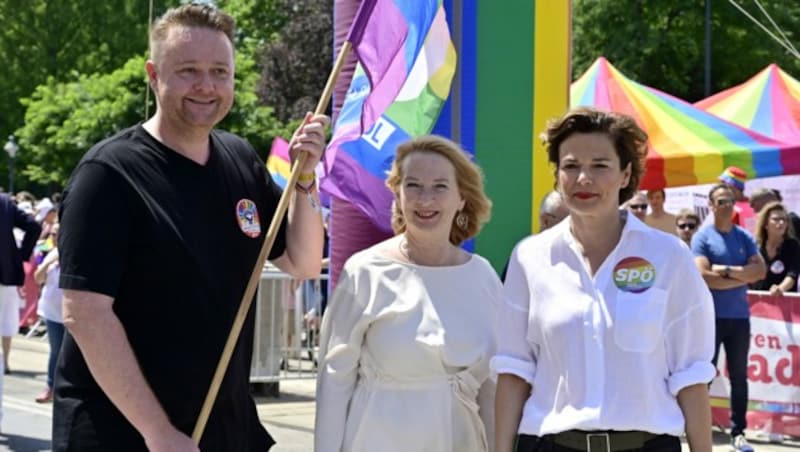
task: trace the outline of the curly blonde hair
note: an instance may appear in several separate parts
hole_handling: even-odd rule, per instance
[[[408,156],[416,152],[425,152],[439,155],[444,157],[453,164],[459,192],[464,201],[464,206],[461,211],[467,218],[467,224],[465,228],[458,227],[455,221],[458,215],[454,217],[451,225],[449,240],[452,244],[458,246],[466,240],[476,236],[480,230],[490,217],[492,204],[486,195],[484,190],[483,173],[479,166],[472,162],[458,144],[441,136],[427,135],[409,140],[399,145],[385,185],[397,196],[403,176],[403,163]],[[404,216],[397,203],[393,203],[392,210],[392,227],[396,235],[406,231],[406,224]]]

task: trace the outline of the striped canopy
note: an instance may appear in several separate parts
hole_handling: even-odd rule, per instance
[[[782,70],[776,64],[771,64],[752,78],[741,84],[716,94],[695,104],[695,106],[735,123],[770,137],[789,143],[800,143],[800,82]]]
[[[790,145],[744,128],[697,108],[686,102],[657,90],[632,81],[601,57],[579,78],[571,86],[571,106],[592,106],[629,115],[649,134],[649,145],[645,174],[640,188],[649,189],[711,183],[730,165],[744,169],[749,178],[757,178],[800,173],[800,144]]]

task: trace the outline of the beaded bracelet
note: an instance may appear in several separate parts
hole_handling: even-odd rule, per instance
[[[315,181],[311,181],[313,182],[307,186],[303,186],[300,182],[295,183],[295,188],[298,192],[303,193],[307,196],[310,205],[313,210],[321,214],[321,207],[316,199],[313,194],[314,189],[316,185]]]

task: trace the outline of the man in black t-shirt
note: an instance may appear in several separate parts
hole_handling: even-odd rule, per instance
[[[167,11],[152,27],[147,72],[158,105],[154,117],[95,145],[81,160],[68,184],[62,204],[59,244],[66,334],[58,366],[54,398],[53,445],[54,451],[198,451],[190,436],[281,193],[250,145],[238,136],[212,129],[229,112],[233,99],[234,62],[232,40],[234,33],[230,16],[210,6],[193,4]],[[308,116],[289,144],[293,160],[303,151],[309,153],[289,209],[268,259],[298,279],[318,276],[324,237],[313,173],[325,145],[326,116]],[[254,320],[251,309],[199,446],[204,451],[264,451],[274,443],[259,421],[248,387]]]

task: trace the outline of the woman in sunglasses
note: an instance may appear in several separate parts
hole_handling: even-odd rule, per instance
[[[711,452],[711,418],[707,384],[713,377],[713,306],[710,292],[694,267],[691,253],[673,235],[651,228],[619,206],[634,195],[643,174],[648,135],[628,116],[580,107],[549,123],[544,136],[550,163],[554,164],[557,187],[569,211],[569,218],[550,229],[520,242],[512,253],[498,311],[496,334],[498,350],[490,365],[498,380],[495,402],[495,452],[616,452],[625,450],[681,452],[680,436],[685,432],[692,452]]]
[[[697,230],[700,220],[699,216],[691,209],[683,209],[677,214],[675,224],[677,236],[688,246],[691,247],[691,241],[694,234]]]
[[[784,292],[797,292],[797,280],[800,269],[800,244],[795,237],[795,233],[786,208],[779,202],[772,202],[764,207],[759,213],[757,222],[756,239],[759,251],[765,262],[767,267],[766,277],[754,284],[754,289],[768,291],[774,296],[781,296]]]

